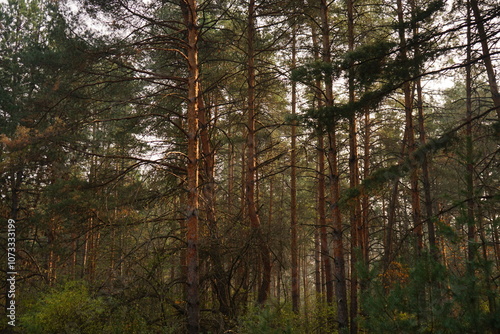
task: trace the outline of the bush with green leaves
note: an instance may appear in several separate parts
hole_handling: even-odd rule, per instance
[[[106,302],[101,298],[96,298],[91,295],[86,285],[80,282],[70,282],[59,288],[51,291],[43,295],[25,314],[21,316],[21,326],[26,329],[28,333],[36,334],[67,333],[83,333],[85,334],[102,333],[105,325]]]
[[[297,334],[302,332],[298,327],[298,317],[293,313],[289,307],[277,305],[267,305],[265,306],[256,306],[249,308],[245,316],[241,317],[239,320],[240,325],[238,331],[239,334]]]
[[[109,333],[123,334],[127,333],[134,334],[157,332],[150,328],[141,313],[140,307],[134,304],[128,303],[115,298],[94,296],[85,282],[71,281],[40,295],[36,302],[29,306],[20,318],[20,326],[25,333],[36,334],[57,334],[61,333],[70,334],[94,334]]]

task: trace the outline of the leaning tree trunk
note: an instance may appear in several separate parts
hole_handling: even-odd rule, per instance
[[[488,81],[497,115],[500,120],[500,95],[493,65],[491,60],[491,56],[490,51],[488,45],[488,40],[484,25],[483,19],[478,4],[478,0],[470,0],[469,3],[474,15],[476,27],[480,38],[483,55],[483,59],[484,63],[487,73],[488,77]],[[471,23],[467,24],[470,26]]]

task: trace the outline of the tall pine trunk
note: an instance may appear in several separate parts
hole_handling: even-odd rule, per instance
[[[331,180],[331,200],[333,224],[333,248],[334,270],[335,290],[337,302],[337,319],[340,333],[348,332],[348,315],[344,251],[342,225],[340,209],[338,205],[340,197],[340,187],[338,167],[338,155],[335,124],[328,130],[329,146],[328,154]],[[328,5],[326,0],[321,0],[320,10],[322,34],[322,59],[324,63],[331,64],[331,56],[329,30]],[[333,86],[332,79],[328,74],[325,78],[325,89],[326,107],[333,107]]]
[[[320,255],[322,274],[320,272],[320,282],[323,281],[322,290],[326,290],[326,301],[329,306],[333,305],[334,292],[332,272],[332,266],[330,253],[328,245],[328,237],[326,211],[326,196],[325,163],[325,152],[324,135],[321,129],[317,134],[317,139],[318,181],[318,218],[320,251],[321,257]],[[316,89],[316,106],[318,109],[323,107],[321,88],[321,83],[318,78],[315,83]],[[312,39],[314,48],[314,55],[316,60],[320,61],[319,48],[316,32],[316,29],[313,27]]]
[[[472,124],[472,83],[471,66],[472,54],[471,9],[473,0],[467,0],[467,43],[466,54],[467,58],[466,75],[466,151],[465,155],[466,163],[466,196],[467,208],[466,212],[467,232],[467,251],[465,263],[469,277],[471,281],[468,287],[468,307],[472,310],[473,314],[477,314],[478,310],[478,300],[476,294],[476,271],[475,264],[477,252],[476,241],[475,201],[474,200],[474,176],[473,153]]]
[[[187,125],[188,129],[187,134],[188,138],[187,187],[186,233],[187,247],[186,256],[187,278],[187,333],[192,334],[199,333],[200,327],[199,268],[198,239],[198,231],[199,219],[198,215],[199,207],[199,169],[198,165],[199,155],[199,140],[198,136],[199,126],[199,74],[198,51],[197,43],[198,39],[197,12],[197,5],[196,0],[181,0],[180,4],[184,18],[184,22],[187,30],[186,48],[188,65],[187,110]]]
[[[413,102],[410,82],[408,77],[403,85],[405,116],[405,123],[407,134],[408,155],[410,166],[410,185],[413,227],[413,231],[416,239],[416,245],[417,253],[420,254],[423,248],[423,230],[421,216],[420,198],[418,182],[419,182],[418,175],[417,163],[413,154],[416,149],[413,115]],[[404,24],[404,16],[402,0],[397,0],[397,13],[399,25],[400,51],[400,55],[403,63],[408,63],[407,47]]]
[[[334,293],[331,258],[328,243],[328,237],[326,213],[326,191],[325,168],[325,147],[323,134],[318,134],[318,213],[319,235],[320,241],[321,259],[324,276],[326,291],[326,300],[328,305],[333,305]]]
[[[439,258],[439,251],[436,239],[436,235],[434,222],[433,205],[431,193],[431,180],[429,172],[430,168],[428,154],[423,152],[421,164],[424,196],[424,202],[427,225],[429,246],[430,252],[437,262]],[[427,143],[425,126],[424,121],[423,100],[422,93],[421,80],[417,79],[416,83],[417,95],[418,121],[419,123],[420,143],[423,147]]]
[[[439,253],[436,241],[435,228],[434,224],[432,198],[431,193],[431,185],[429,171],[429,161],[428,154],[424,151],[421,156],[422,180],[424,199],[424,206],[425,210],[428,234],[428,239],[430,252],[437,262],[439,258]],[[419,140],[421,146],[425,146],[427,141],[424,117],[423,97],[422,90],[421,79],[420,77],[415,80],[417,95],[416,105],[417,103]],[[415,16],[418,8],[417,4],[417,0],[410,0],[413,17]],[[417,36],[419,32],[416,20],[412,19],[412,25],[413,35]],[[415,56],[417,59],[421,57],[421,53],[420,49],[417,45],[415,48]],[[418,73],[422,72],[420,69]]]
[[[296,86],[295,80],[292,84],[292,100],[291,102],[293,122],[291,128],[291,195],[291,205],[290,209],[291,213],[291,251],[292,297],[292,309],[294,313],[298,314],[299,312],[300,294],[299,281],[299,270],[297,232],[297,188],[296,183],[297,179],[296,156],[296,122],[295,118],[296,112],[296,101],[297,97]],[[293,28],[292,61],[292,69],[294,69],[296,65],[296,27]]]
[[[369,216],[370,208],[369,197],[367,193],[363,191],[362,196],[361,204],[362,208],[361,220],[362,224],[361,229],[361,247],[363,256],[363,260],[366,266],[369,262],[369,224],[370,214]],[[370,177],[370,166],[371,162],[370,157],[371,124],[370,117],[370,109],[367,107],[364,113],[364,141],[363,150],[364,154],[363,161],[363,179],[366,180]],[[363,285],[361,288],[363,289]]]
[[[467,259],[470,267],[474,261],[476,257],[476,231],[474,203],[474,176],[473,153],[472,122],[472,86],[471,63],[472,54],[471,45],[472,41],[471,30],[471,25],[467,24],[467,44],[466,89],[466,183],[467,205],[467,224],[468,246]],[[473,1],[469,0],[467,8],[467,20],[469,24],[471,20],[471,6]],[[471,273],[473,274],[474,269],[470,268]]]
[[[361,215],[360,197],[356,196],[350,203],[351,256],[351,264],[350,317],[350,330],[351,334],[356,334],[358,330],[356,319],[358,312],[358,275],[357,271],[358,253],[361,249],[361,237],[360,233],[361,225],[360,219]],[[355,190],[359,184],[359,172],[357,134],[357,122],[356,115],[354,112],[349,118],[349,187]],[[347,0],[348,51],[352,52],[354,49],[354,0]],[[349,103],[355,103],[354,75],[354,64],[351,62],[348,75],[348,87]]]
[[[223,258],[221,252],[220,241],[220,237],[218,229],[216,211],[215,166],[215,152],[210,141],[209,126],[209,119],[211,107],[206,108],[200,93],[199,96],[199,133],[202,155],[203,170],[201,176],[203,180],[203,185],[202,189],[204,209],[205,209],[209,232],[210,244],[209,252],[212,262],[214,274],[214,287],[216,296],[219,303],[219,309],[222,314],[226,315],[230,315],[232,311],[230,304],[229,289],[229,283],[224,268]]]
[[[391,193],[387,210],[387,225],[384,246],[384,271],[387,272],[395,256],[394,251],[394,233],[396,221],[396,211],[398,204],[398,198],[400,180],[398,176],[394,181],[391,191]],[[398,160],[398,164],[401,164],[406,151],[407,133],[408,128],[405,128],[401,150],[400,158]]]
[[[247,154],[246,189],[245,193],[248,213],[253,237],[257,240],[260,256],[261,264],[256,271],[260,273],[260,266],[262,270],[262,276],[261,283],[259,287],[257,300],[259,304],[265,303],[269,294],[271,279],[271,266],[270,251],[261,229],[261,224],[255,199],[256,175],[256,103],[255,99],[256,93],[255,52],[255,34],[256,30],[255,25],[255,0],[250,0],[248,7],[248,19],[247,36],[248,40],[247,51],[247,66],[248,98],[247,145]]]

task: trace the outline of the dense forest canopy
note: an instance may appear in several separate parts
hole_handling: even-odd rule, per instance
[[[0,326],[7,333],[500,333],[500,101],[498,69],[500,64],[500,6],[496,0],[281,0],[141,0],[8,0],[0,1],[0,196],[3,306],[6,311]]]

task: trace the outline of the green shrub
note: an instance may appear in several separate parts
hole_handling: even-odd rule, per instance
[[[436,261],[428,254],[424,254],[414,262],[412,267],[406,268],[402,267],[397,270],[389,270],[382,274],[377,274],[381,269],[375,269],[371,276],[370,289],[364,292],[361,299],[364,316],[361,320],[362,327],[370,333],[450,333],[492,333],[500,329],[499,310],[490,310],[488,306],[488,298],[494,303],[499,300],[495,291],[489,289],[484,279],[477,273],[455,273]]]
[[[36,334],[77,333],[85,334],[104,333],[106,303],[100,298],[92,298],[86,285],[80,282],[69,282],[60,289],[55,289],[41,297],[25,314],[20,317],[21,326],[26,329],[28,333]]]
[[[245,316],[244,316],[239,319],[240,324],[238,332],[240,334],[291,334],[300,333],[296,325],[298,319],[296,315],[285,307],[273,306],[267,305],[263,307],[255,306],[249,309]]]

